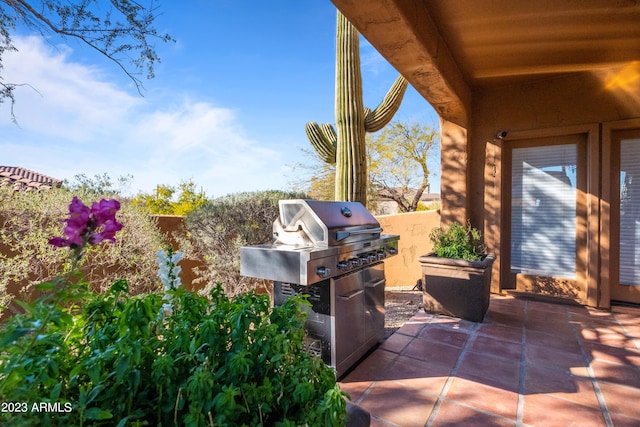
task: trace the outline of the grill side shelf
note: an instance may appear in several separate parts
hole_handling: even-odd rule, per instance
[[[240,247],[240,259],[241,257],[240,272],[241,275],[255,278],[292,283],[304,283],[306,280],[306,268],[308,257],[307,252],[296,251],[274,250],[271,245],[255,245],[255,246]]]

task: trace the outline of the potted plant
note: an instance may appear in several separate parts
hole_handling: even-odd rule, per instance
[[[485,247],[482,243],[481,233],[468,222],[466,226],[456,222],[446,230],[440,227],[433,229],[430,234],[430,238],[433,244],[433,251],[420,257],[419,261],[422,268],[422,276],[423,304],[425,311],[457,317],[476,322],[482,322],[489,305],[491,276],[491,267],[495,259],[495,255],[485,253]]]

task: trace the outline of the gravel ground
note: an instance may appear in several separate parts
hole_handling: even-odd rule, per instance
[[[413,317],[422,307],[422,292],[411,288],[395,287],[387,287],[385,290],[385,340],[398,329],[407,321]]]

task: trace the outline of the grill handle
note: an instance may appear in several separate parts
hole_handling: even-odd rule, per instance
[[[365,287],[368,288],[374,288],[378,286],[384,282],[385,280],[386,279],[381,279],[381,280],[374,282],[369,282],[365,283]]]
[[[363,229],[351,231],[337,231],[336,234],[336,241],[340,241],[345,239],[353,235],[370,234],[378,234],[382,232],[384,230],[381,228],[373,228],[369,229]]]
[[[350,300],[364,293],[364,290],[362,289],[358,289],[346,295],[338,295],[337,298],[344,301]]]

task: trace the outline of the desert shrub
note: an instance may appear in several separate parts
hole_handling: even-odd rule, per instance
[[[225,291],[228,295],[234,295],[261,287],[268,289],[269,285],[267,281],[240,276],[240,254],[239,250],[241,246],[269,243],[273,241],[273,223],[279,215],[278,203],[279,199],[295,199],[307,197],[302,193],[275,191],[264,191],[233,194],[212,200],[185,216],[185,224],[189,237],[188,241],[182,240],[180,246],[186,253],[187,258],[201,260],[206,267],[197,271],[201,277],[197,280],[206,283],[223,283]],[[207,285],[203,292],[208,292],[212,285]]]
[[[62,234],[63,224],[61,220],[66,214],[72,195],[68,190],[59,189],[37,192],[18,192],[6,187],[0,187],[0,315],[9,304],[15,293],[24,298],[33,291],[34,284],[49,280],[69,263],[62,251],[46,243],[49,237]],[[162,237],[150,215],[122,200],[122,207],[118,217],[125,227],[116,243],[88,249],[82,271],[96,291],[106,290],[116,278],[126,278],[132,285],[131,294],[145,293],[158,289],[156,276],[155,252],[163,247]],[[73,193],[81,199],[101,199],[98,195]]]

